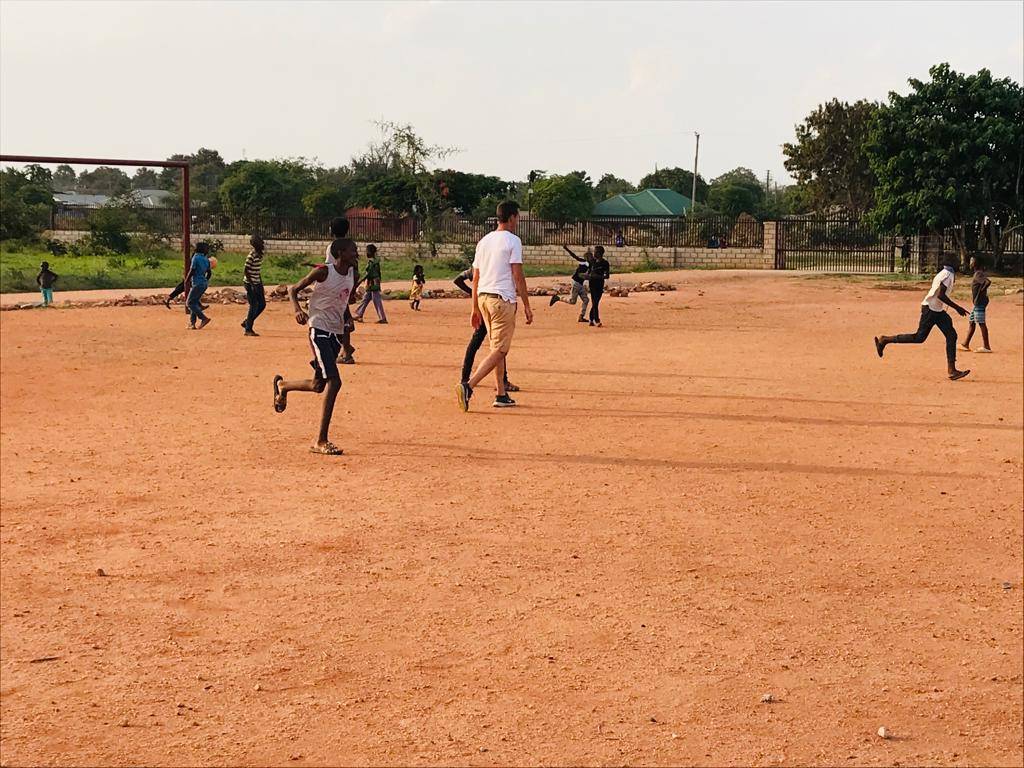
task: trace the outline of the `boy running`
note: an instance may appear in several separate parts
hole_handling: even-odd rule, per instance
[[[486,325],[491,352],[468,381],[461,381],[456,388],[460,408],[466,413],[475,386],[493,370],[498,392],[493,407],[511,407],[517,404],[508,396],[505,384],[505,360],[511,348],[516,322],[517,299],[522,298],[527,326],[534,321],[523,270],[522,241],[515,234],[519,219],[519,207],[515,201],[505,201],[497,206],[498,225],[496,230],[487,234],[478,242],[473,267],[472,301],[473,309],[471,321],[474,328]]]
[[[984,270],[983,266],[977,257],[972,257],[970,263],[974,273],[972,281],[972,291],[973,307],[969,317],[969,327],[967,336],[961,349],[969,353],[971,340],[977,327],[981,328],[983,347],[977,351],[981,353],[991,353],[986,317],[986,309],[989,302],[988,290],[991,284],[991,280]]]
[[[588,247],[584,258],[579,257],[564,244],[563,249],[575,260],[580,262],[572,276],[572,284],[570,296],[566,299],[555,294],[551,297],[549,306],[553,306],[560,301],[575,305],[578,299],[582,299],[581,307],[578,322],[587,322],[586,316],[589,299],[586,282],[589,278],[590,262],[592,258],[592,250]]]
[[[950,306],[961,316],[967,315],[967,311],[949,298],[948,293],[953,287],[955,280],[956,257],[947,257],[948,261],[933,279],[930,290],[922,303],[919,327],[915,333],[892,336],[879,336],[874,338],[877,354],[881,358],[887,344],[919,344],[925,341],[933,327],[938,327],[946,338],[946,351],[949,379],[955,381],[968,375],[970,370],[959,371],[955,366],[957,333],[944,305]]]
[[[59,276],[50,270],[48,262],[44,261],[40,265],[40,270],[36,278],[37,284],[40,288],[42,297],[42,306],[47,307],[51,306],[53,302],[53,287]]]
[[[275,412],[281,413],[286,409],[288,392],[297,391],[325,393],[317,442],[309,449],[315,453],[334,456],[343,454],[342,450],[330,442],[328,434],[336,399],[341,387],[341,379],[336,360],[342,348],[341,337],[344,331],[345,313],[355,280],[355,265],[357,261],[357,248],[353,241],[346,238],[334,240],[328,248],[332,263],[316,266],[297,284],[288,288],[297,323],[309,326],[309,340],[314,356],[310,363],[314,372],[313,379],[286,381],[278,374],[273,380]],[[299,305],[298,294],[311,284],[313,288],[308,304],[308,315]]]
[[[204,329],[212,320],[204,314],[201,298],[208,286],[212,268],[208,255],[208,244],[202,241],[196,245],[189,270],[183,281],[186,285],[191,279],[191,284],[186,303],[189,314],[189,329],[196,329],[196,319],[201,320],[198,329]]]

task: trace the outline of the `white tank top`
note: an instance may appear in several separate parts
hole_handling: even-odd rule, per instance
[[[344,315],[354,284],[354,269],[350,268],[346,274],[340,273],[332,262],[327,267],[327,277],[321,282],[314,282],[308,306],[309,324],[313,328],[340,335],[344,329]]]

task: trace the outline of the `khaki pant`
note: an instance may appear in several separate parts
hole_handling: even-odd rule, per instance
[[[493,294],[479,294],[478,301],[480,311],[487,328],[491,351],[500,351],[506,354],[510,351],[515,330],[516,320],[516,304],[504,301],[501,297]]]

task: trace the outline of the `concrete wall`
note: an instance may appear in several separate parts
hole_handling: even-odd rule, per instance
[[[765,248],[727,248],[723,249],[654,247],[629,246],[620,248],[606,247],[606,255],[614,271],[633,268],[642,264],[648,264],[662,268],[699,268],[772,269],[774,265],[775,231],[773,222],[765,222]],[[524,249],[524,260],[529,264],[574,266],[576,262],[558,245],[526,245]],[[329,241],[283,240],[266,240],[267,255],[302,253],[317,257],[324,257]],[[417,258],[427,260],[431,258],[429,245],[422,243],[394,242],[375,243],[384,258]],[[218,234],[205,238],[221,240],[226,251],[245,252],[249,250],[248,235]],[[439,244],[437,248],[437,259],[454,260],[472,253],[472,246],[453,244]],[[44,232],[45,237],[71,242],[79,239],[87,233],[68,231]],[[587,244],[569,246],[578,254],[583,255]],[[180,247],[180,238],[171,238],[172,247]],[[365,243],[359,243],[361,255],[365,252]],[[195,235],[193,243],[205,236]]]

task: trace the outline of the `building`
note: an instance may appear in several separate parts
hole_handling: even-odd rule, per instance
[[[106,195],[83,194],[75,192],[53,192],[53,202],[57,205],[67,208],[75,208],[94,209],[106,205],[112,198]],[[139,189],[131,191],[131,195],[135,202],[143,208],[152,209],[173,207],[172,200],[175,194],[167,190],[153,189]]]
[[[634,193],[616,195],[595,205],[591,216],[621,219],[637,217],[680,217],[692,208],[691,199],[670,189],[658,188],[660,189],[647,189]]]

